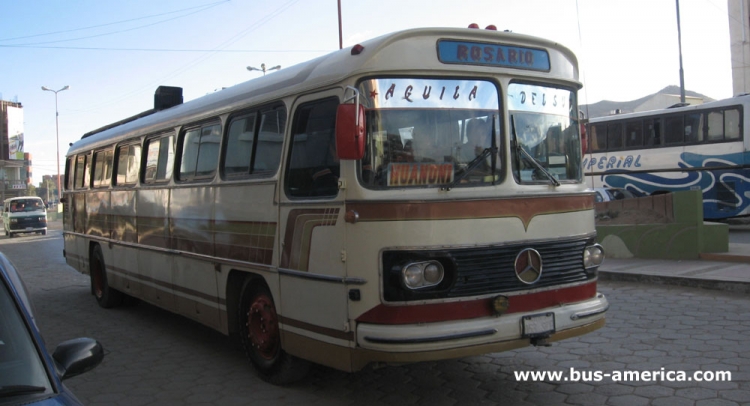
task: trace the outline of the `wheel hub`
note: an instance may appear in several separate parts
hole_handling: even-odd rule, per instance
[[[258,295],[251,305],[247,314],[248,326],[248,337],[253,348],[255,348],[262,357],[269,360],[274,358],[277,354],[279,346],[280,340],[278,324],[278,319],[272,300],[266,295]]]

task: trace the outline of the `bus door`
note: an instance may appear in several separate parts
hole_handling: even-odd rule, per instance
[[[280,260],[279,264],[280,290],[280,303],[275,303],[284,329],[282,339],[285,350],[293,355],[300,354],[311,339],[334,345],[348,347],[354,335],[348,329],[347,289],[342,280],[346,277],[345,260],[344,190],[339,190],[339,164],[335,149],[335,119],[339,100],[334,91],[298,99],[292,114],[291,134],[286,153],[288,157],[282,177],[282,186],[280,192]],[[344,359],[333,359],[332,353],[320,347],[320,352],[307,349],[304,357],[321,357],[312,361],[328,365],[349,362]]]

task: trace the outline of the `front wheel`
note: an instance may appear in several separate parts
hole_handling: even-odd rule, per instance
[[[122,303],[123,295],[120,291],[110,287],[107,280],[106,268],[100,245],[96,245],[92,250],[90,262],[91,289],[99,305],[104,308],[108,308],[115,307]]]
[[[261,378],[270,383],[277,385],[288,384],[299,380],[306,376],[310,366],[309,362],[297,358],[285,352],[282,348],[278,317],[272,297],[268,289],[260,279],[248,279],[244,284],[239,305],[239,325],[242,345],[246,355],[260,374]]]

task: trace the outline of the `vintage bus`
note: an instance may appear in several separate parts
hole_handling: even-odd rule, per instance
[[[590,332],[603,326],[608,302],[597,290],[597,270],[604,257],[595,241],[593,195],[584,182],[577,112],[578,68],[574,53],[554,42],[517,34],[477,29],[416,29],[387,35],[182,104],[181,88],[158,88],[153,109],[84,135],[66,154],[64,245],[67,264],[91,276],[91,290],[102,307],[116,306],[126,294],[190,318],[239,340],[263,379],[279,384],[299,379],[312,362],[354,372],[370,364],[390,364],[454,358],[544,344]]]
[[[723,219],[750,214],[750,169],[746,166],[750,161],[747,156],[750,139],[744,136],[750,99],[747,95],[696,105],[682,105],[660,110],[592,118],[586,126],[590,142],[582,164],[590,187],[613,187],[627,189],[638,197],[684,190],[701,190],[703,194],[703,213],[705,219]]]

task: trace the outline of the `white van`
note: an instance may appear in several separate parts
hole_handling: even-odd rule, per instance
[[[7,199],[4,201],[3,216],[3,222],[6,236],[12,237],[16,234],[23,233],[36,233],[46,235],[47,229],[47,219],[46,206],[41,198],[33,196],[24,196]]]

